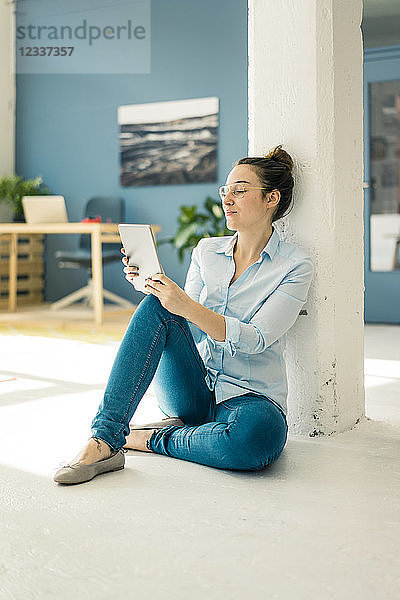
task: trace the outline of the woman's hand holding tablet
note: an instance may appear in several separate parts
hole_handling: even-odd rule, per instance
[[[125,278],[137,289],[146,294],[152,294],[158,297],[162,306],[174,314],[185,316],[189,306],[189,304],[193,302],[183,289],[179,287],[176,283],[166,276],[159,262],[150,226],[128,225],[120,225],[119,227],[124,246],[121,250],[123,256],[122,261],[124,268]],[[129,241],[131,252],[128,254],[125,241]],[[147,270],[147,275],[143,275],[140,261],[145,270]],[[148,228],[150,232],[147,231],[143,228]],[[135,264],[137,258],[139,264]],[[136,284],[140,280],[140,285]]]
[[[124,248],[121,248],[121,253],[124,254],[123,258],[121,259],[123,263],[125,266],[123,270],[126,275],[125,274],[125,278],[129,281],[132,282],[133,278],[138,276],[139,274],[139,267],[135,265],[129,265],[129,261],[126,255],[126,252]]]
[[[146,293],[145,284],[145,278],[150,277],[158,273],[164,273],[158,257],[157,250],[151,226],[147,224],[119,224],[118,226],[123,248],[123,252],[126,256],[126,261],[122,260],[126,266],[124,272],[128,274],[127,280],[139,291]],[[126,268],[132,266],[137,268],[135,269],[126,270]],[[134,271],[137,274],[133,275]]]

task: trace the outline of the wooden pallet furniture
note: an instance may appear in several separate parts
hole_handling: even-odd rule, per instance
[[[18,304],[29,305],[43,303],[44,277],[44,262],[43,258],[44,250],[44,235],[27,234],[18,237],[16,250],[17,256],[17,266],[16,295]],[[9,304],[10,259],[11,252],[12,238],[11,234],[0,236],[0,308],[7,308]]]

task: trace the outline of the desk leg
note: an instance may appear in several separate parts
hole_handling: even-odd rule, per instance
[[[14,313],[16,309],[17,291],[17,265],[18,251],[17,247],[18,241],[18,234],[14,233],[11,233],[10,249],[9,260],[9,311]]]
[[[92,265],[92,275],[94,295],[94,299],[95,319],[97,324],[100,325],[103,323],[103,284],[102,261],[102,247],[100,230],[91,233],[91,243]]]

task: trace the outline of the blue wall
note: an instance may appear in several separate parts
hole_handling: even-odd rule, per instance
[[[96,195],[120,195],[126,199],[126,222],[157,223],[163,227],[158,239],[175,234],[180,204],[202,204],[207,194],[217,199],[216,187],[222,184],[235,159],[247,154],[247,0],[151,0],[151,73],[146,75],[17,75],[16,137],[16,172],[26,178],[41,174],[53,193],[65,195],[70,220],[80,221],[87,198]],[[202,97],[217,96],[220,100],[218,164],[218,183],[122,188],[119,184],[119,151],[117,109],[119,105]],[[46,300],[53,301],[85,284],[88,276],[84,270],[60,270],[55,266],[54,253],[58,248],[76,248],[79,240],[74,236],[47,236],[47,255]],[[137,302],[144,296],[124,280],[121,263],[115,263],[104,268],[104,286],[116,293]],[[160,246],[160,257],[166,274],[182,286],[189,263],[189,255],[183,264],[179,263],[174,249],[168,244]]]

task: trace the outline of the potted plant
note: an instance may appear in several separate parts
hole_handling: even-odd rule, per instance
[[[0,208],[3,208],[3,217],[1,220],[10,220],[19,221],[24,221],[24,216],[22,202],[23,196],[39,195],[44,194],[48,194],[50,190],[42,182],[41,176],[31,179],[23,179],[23,177],[16,175],[5,176],[0,178]],[[7,218],[5,207],[8,207],[8,219]]]
[[[210,197],[207,197],[204,203],[204,212],[198,212],[198,208],[196,205],[186,206],[180,206],[180,213],[178,217],[178,228],[175,236],[158,241],[157,246],[166,243],[171,243],[177,249],[179,261],[183,262],[185,252],[192,251],[202,237],[208,237],[230,235],[231,231],[226,226],[225,218],[221,205]]]

